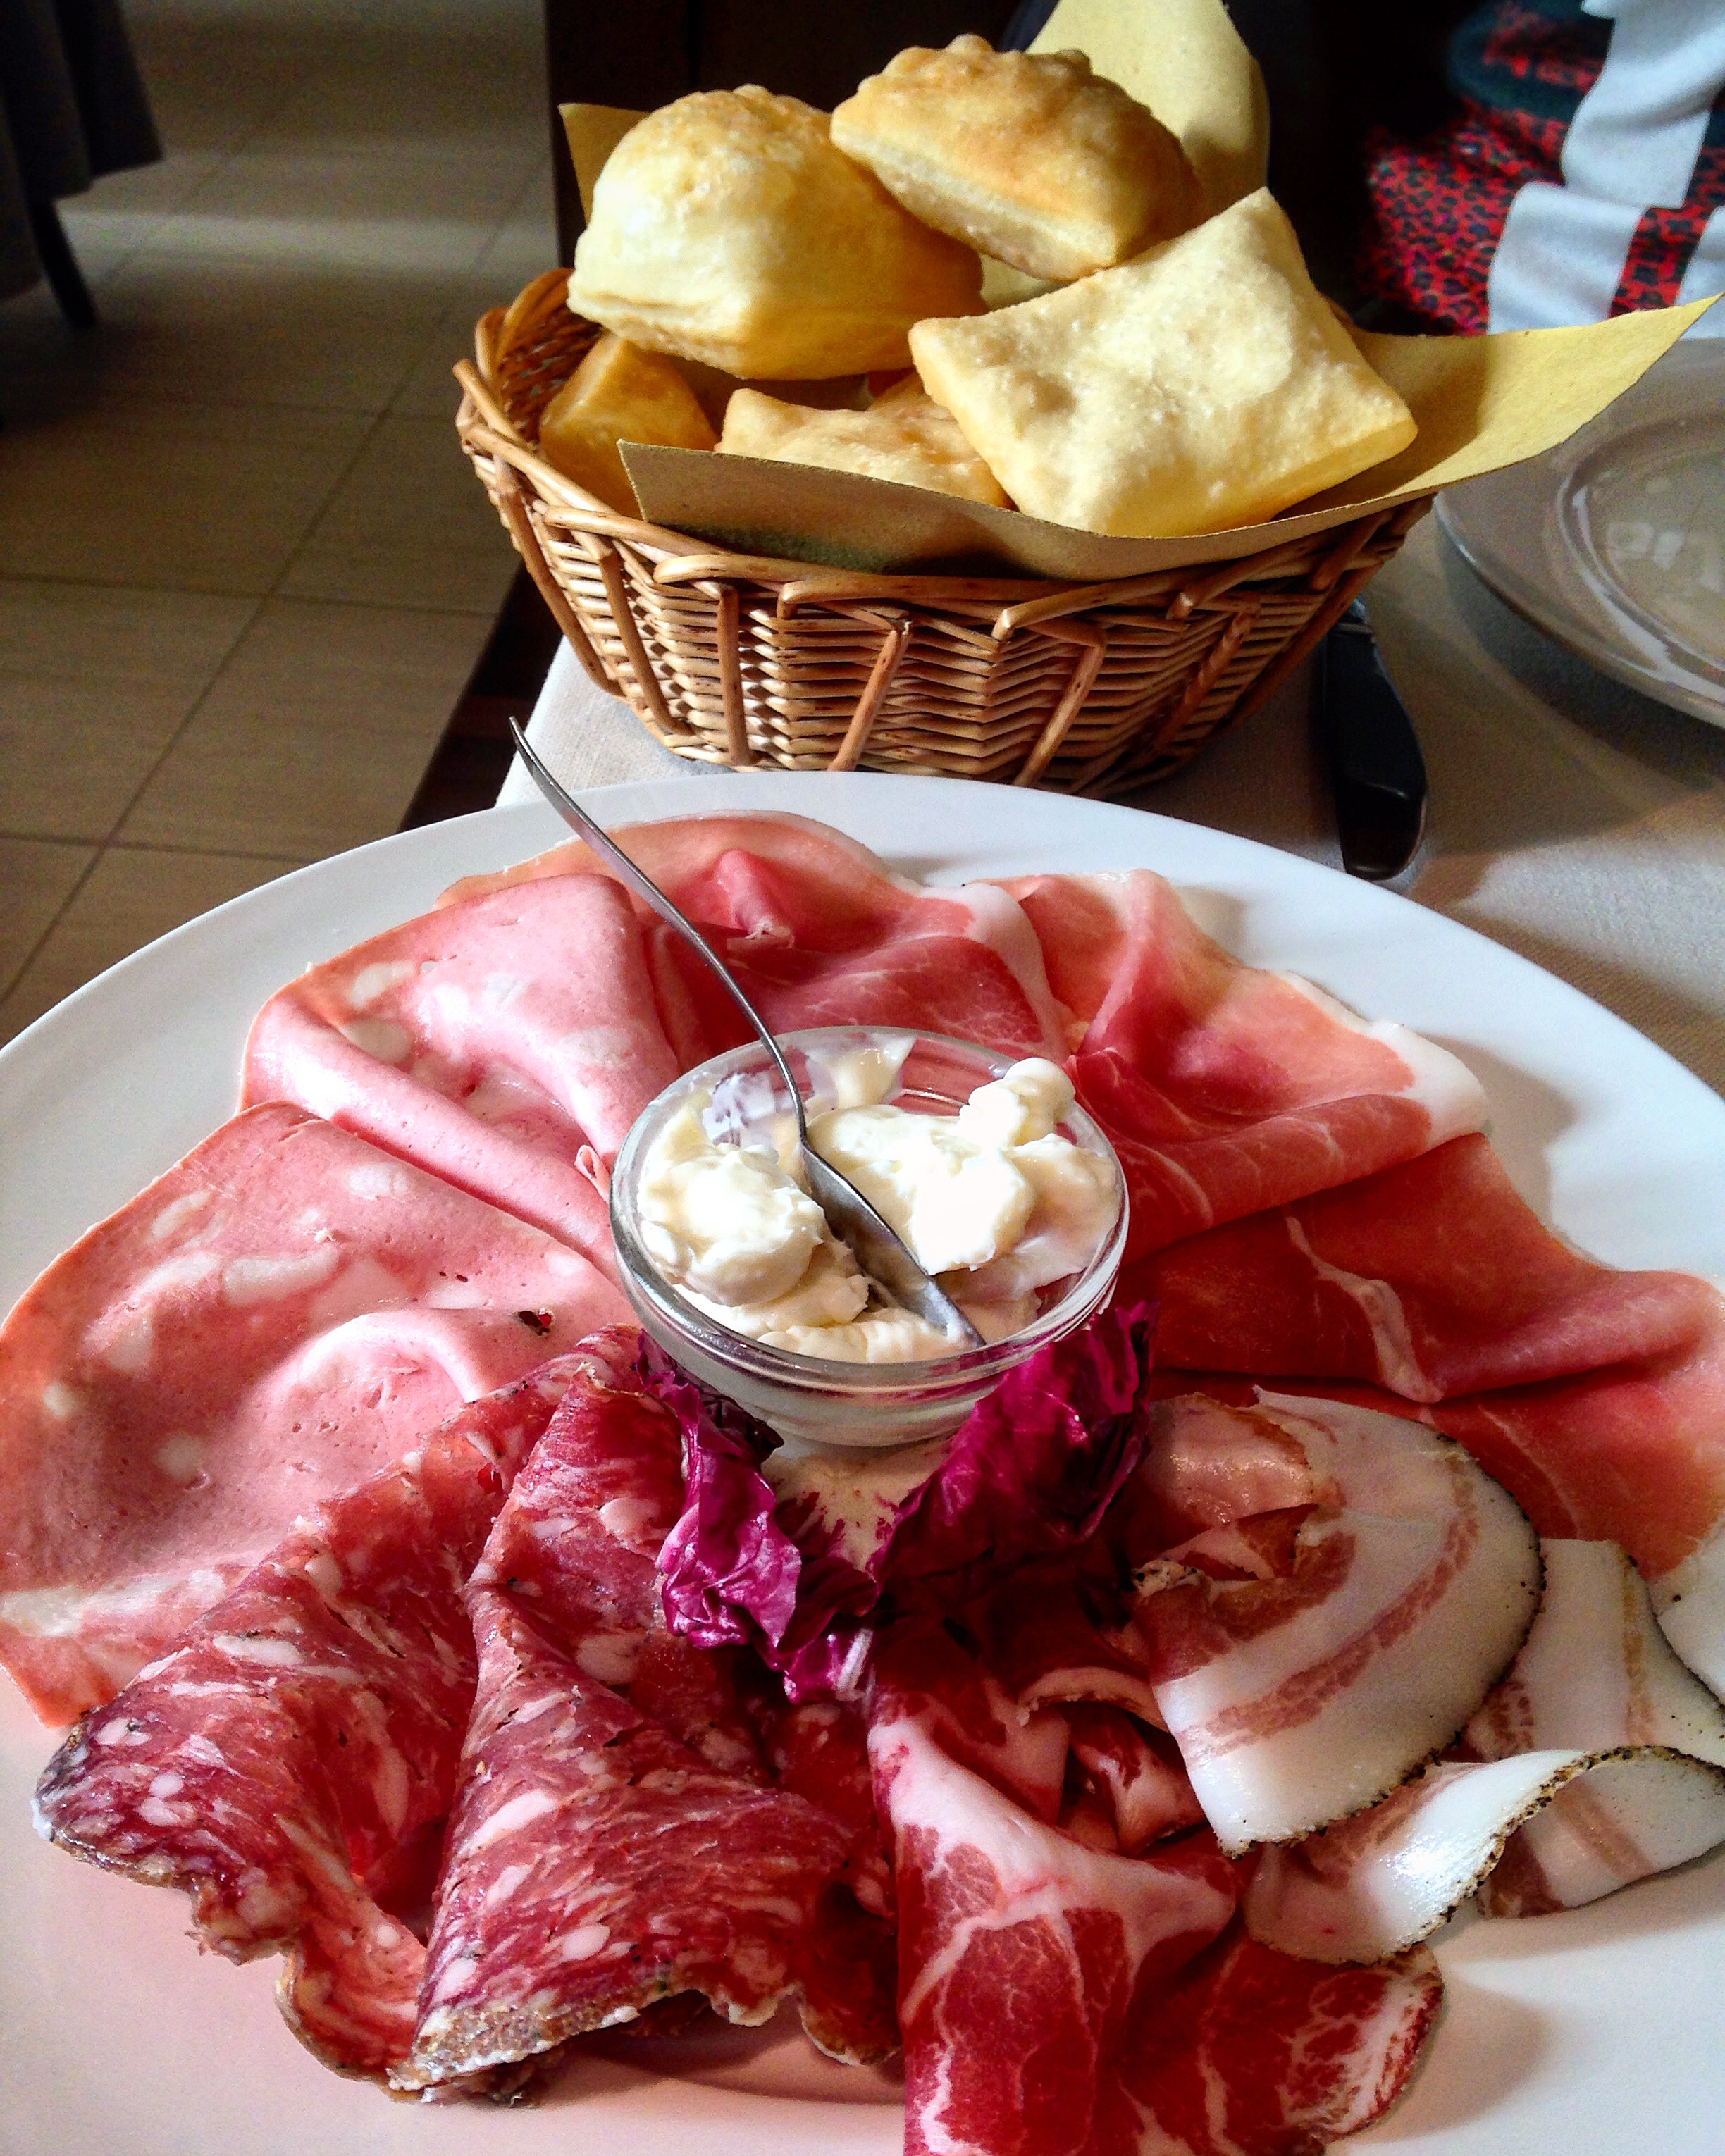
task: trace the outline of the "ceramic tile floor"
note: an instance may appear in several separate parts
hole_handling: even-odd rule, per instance
[[[60,208],[103,321],[84,336],[66,331],[45,289],[0,306],[0,1041],[145,940],[290,868],[396,829],[478,654],[510,580],[515,558],[455,444],[451,362],[469,348],[473,321],[555,259],[538,0],[127,0],[127,14],[167,155],[162,165],[110,177]]]

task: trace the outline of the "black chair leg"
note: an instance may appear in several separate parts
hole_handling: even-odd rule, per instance
[[[33,238],[49,285],[69,326],[82,330],[95,327],[98,319],[95,307],[53,201],[30,202],[28,208]]]

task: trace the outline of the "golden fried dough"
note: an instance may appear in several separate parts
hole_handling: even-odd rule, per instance
[[[619,440],[711,450],[716,438],[696,397],[671,362],[608,333],[599,339],[540,415],[539,448],[546,460],[578,485],[627,516],[638,514],[636,501],[618,449]]]
[[[925,321],[911,332],[912,352],[928,392],[945,405],[1022,511],[1080,529],[1121,536],[1176,536],[1256,522],[1399,451],[1414,437],[1416,424],[1401,398],[1367,365],[1343,325],[1312,285],[1291,226],[1263,189],[1198,228],[1122,267],[973,321]]]
[[[568,300],[572,310],[649,349],[673,352],[743,377],[818,378],[907,364],[909,326],[926,316],[965,316],[979,307],[980,267],[974,251],[918,223],[870,173],[833,147],[828,117],[795,99],[752,87],[690,95],[643,120],[617,145],[595,183],[591,219],[578,245]]]
[[[739,389],[730,400],[719,447],[723,452],[845,470],[1008,507],[1008,498],[948,412],[927,395],[914,373],[881,396],[865,411],[817,410],[784,402],[752,389]]]
[[[899,201],[925,223],[1034,277],[1063,283],[1122,263],[1152,244],[1184,231],[1203,214],[1199,183],[1176,136],[1116,83],[1096,76],[1082,52],[995,53],[983,38],[964,34],[943,50],[915,48],[902,51],[833,113],[832,139],[839,149],[870,168]]]

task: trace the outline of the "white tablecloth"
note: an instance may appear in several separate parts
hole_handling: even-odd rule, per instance
[[[1427,839],[1397,888],[1531,957],[1613,1009],[1717,1089],[1725,1091],[1725,732],[1641,697],[1572,657],[1509,611],[1476,579],[1428,516],[1368,593],[1380,649],[1420,733],[1432,787]],[[1309,751],[1307,683],[1296,681],[1245,724],[1210,747],[1185,772],[1138,796],[1138,805],[1336,864],[1338,860],[1325,783]],[[572,789],[704,770],[660,749],[623,704],[594,690],[567,649],[560,652],[528,727],[535,745]],[[502,801],[531,798],[532,784],[518,764],[504,783]]]

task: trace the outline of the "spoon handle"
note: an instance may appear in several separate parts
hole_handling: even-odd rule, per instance
[[[509,721],[516,749],[542,793],[556,810],[617,873],[620,880],[683,937],[722,983],[771,1057],[790,1100],[801,1143],[807,1144],[807,1129],[803,1101],[782,1048],[728,969],[693,924],[582,808],[546,767],[513,717]]]

